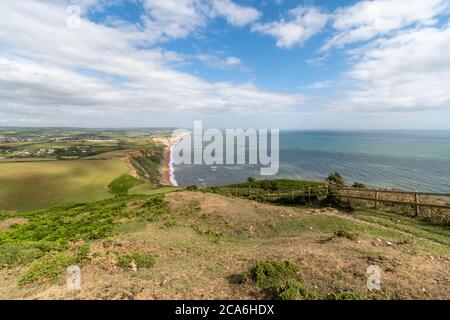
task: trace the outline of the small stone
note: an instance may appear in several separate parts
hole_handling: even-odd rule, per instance
[[[394,244],[392,242],[388,241],[386,241],[386,243],[388,246],[392,246]]]

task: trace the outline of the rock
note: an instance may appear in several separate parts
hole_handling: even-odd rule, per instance
[[[386,241],[386,243],[388,246],[392,246],[394,244],[392,242],[388,241]]]

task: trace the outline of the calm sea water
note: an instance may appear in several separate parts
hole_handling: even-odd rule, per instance
[[[450,192],[450,131],[369,131],[365,132],[321,131],[281,131],[280,136],[280,171],[275,178],[323,180],[330,172],[339,171],[348,183],[356,181],[364,182],[367,186],[394,188],[410,190],[441,192]],[[181,165],[174,167],[174,177],[179,185],[223,185],[246,181],[248,177],[267,178],[259,176],[259,167],[247,165],[215,165],[211,166],[201,165]]]

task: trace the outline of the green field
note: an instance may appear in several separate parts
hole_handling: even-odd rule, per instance
[[[114,179],[128,172],[129,168],[125,163],[119,160],[77,160],[73,161],[54,161],[7,163],[0,163],[0,210],[14,210],[21,211],[45,208],[69,202],[87,202],[101,200],[112,196],[107,187]]]

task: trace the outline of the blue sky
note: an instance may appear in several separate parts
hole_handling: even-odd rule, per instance
[[[0,23],[0,125],[118,127],[143,126],[190,126],[194,120],[204,120],[208,126],[225,127],[273,127],[299,129],[450,129],[450,28],[449,24],[450,0],[346,0],[341,1],[309,0],[113,0],[26,0],[18,2],[10,0],[4,4],[4,19]]]

